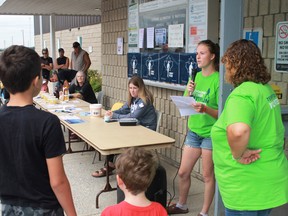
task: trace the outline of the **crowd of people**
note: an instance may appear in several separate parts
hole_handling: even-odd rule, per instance
[[[220,47],[210,40],[201,41],[197,46],[196,59],[200,70],[194,79],[189,79],[183,96],[192,97],[197,101],[190,106],[197,112],[188,118],[188,129],[178,174],[179,180],[179,201],[165,208],[158,203],[147,199],[145,193],[155,175],[157,164],[154,154],[150,151],[139,148],[130,148],[117,156],[111,155],[108,163],[100,170],[92,173],[93,178],[106,176],[108,165],[110,171],[116,169],[116,177],[118,185],[125,195],[125,200],[116,205],[108,207],[102,212],[102,216],[143,215],[151,215],[184,214],[189,212],[187,202],[191,181],[191,173],[196,162],[202,157],[202,170],[204,182],[204,198],[202,208],[197,216],[207,216],[214,196],[216,179],[224,203],[226,216],[268,216],[272,209],[288,202],[288,162],[283,149],[284,139],[284,131],[279,100],[269,84],[271,78],[259,48],[251,41],[241,39],[232,43],[221,58],[226,70],[225,79],[235,88],[227,99],[222,113],[218,115]],[[3,215],[28,215],[32,212],[38,215],[63,215],[63,211],[68,215],[76,215],[69,182],[64,171],[62,156],[66,150],[59,119],[53,114],[36,109],[33,105],[33,97],[41,91],[42,84],[50,80],[64,83],[67,79],[61,77],[60,72],[66,71],[70,68],[76,71],[76,79],[69,89],[73,96],[94,103],[96,98],[90,97],[92,93],[86,79],[87,71],[91,63],[88,54],[75,41],[70,65],[68,58],[64,56],[64,50],[59,48],[60,58],[54,66],[59,71],[50,78],[46,72],[54,68],[47,49],[43,49],[41,59],[36,52],[23,46],[11,46],[4,51],[0,58],[0,78],[10,95],[10,101],[0,109],[0,175],[0,196]],[[128,101],[119,109],[114,111],[108,110],[105,115],[113,119],[132,117],[137,119],[140,124],[152,130],[156,130],[157,118],[152,95],[140,77],[134,75],[128,82]]]
[[[73,97],[77,97],[82,99],[90,103],[97,103],[95,96],[91,95],[92,88],[89,82],[87,82],[87,75],[91,62],[89,55],[86,51],[82,49],[79,42],[74,42],[72,46],[74,50],[72,51],[71,56],[71,60],[65,56],[65,52],[63,48],[58,49],[59,56],[53,64],[53,58],[49,57],[49,53],[47,48],[42,49],[41,63],[43,82],[41,90],[44,91],[49,92],[48,86],[48,82],[56,82],[56,85],[54,91],[57,91],[59,96],[59,92],[63,91],[63,87],[69,88],[69,90],[73,91]],[[76,77],[76,73],[83,74],[84,80],[79,83]],[[79,74],[79,80],[81,79]]]

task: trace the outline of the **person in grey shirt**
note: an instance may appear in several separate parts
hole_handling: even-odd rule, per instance
[[[73,70],[78,71],[82,71],[86,73],[87,75],[87,72],[91,64],[91,61],[88,53],[84,50],[83,50],[78,42],[74,42],[73,45],[74,52],[73,50],[71,54],[71,59],[70,68]]]
[[[128,101],[119,109],[114,111],[108,110],[105,115],[110,117],[112,119],[131,118],[135,118],[138,120],[139,124],[152,130],[156,130],[157,122],[157,117],[155,109],[153,105],[153,96],[151,92],[147,89],[143,81],[139,76],[135,75],[129,80],[128,85],[129,93],[128,97]],[[105,167],[91,174],[94,177],[101,177],[106,176],[107,171]],[[111,174],[115,167],[113,163],[114,155],[108,155],[109,174]]]

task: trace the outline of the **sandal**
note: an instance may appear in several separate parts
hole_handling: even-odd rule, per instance
[[[78,140],[79,138],[75,133],[71,133],[70,138],[70,140]]]
[[[175,204],[168,206],[166,209],[168,214],[185,214],[189,212],[189,210],[187,209],[184,210],[176,206],[176,204]]]
[[[95,171],[96,172],[92,173],[92,176],[97,178],[100,177],[105,177],[107,175],[107,171],[106,167],[104,168],[99,169],[101,170]],[[113,170],[116,168],[110,167],[109,167],[109,175],[113,175]]]

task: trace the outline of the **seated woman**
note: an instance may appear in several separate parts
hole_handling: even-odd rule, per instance
[[[128,97],[128,101],[119,109],[115,111],[108,110],[106,113],[107,116],[110,116],[111,119],[132,118],[136,118],[139,122],[139,124],[152,130],[156,130],[157,122],[157,117],[153,103],[153,96],[151,92],[147,89],[142,79],[137,76],[133,76],[128,83],[128,88],[129,92]],[[94,177],[101,177],[106,176],[106,169],[105,167],[91,174]],[[115,168],[113,163],[114,155],[108,155],[109,167],[109,173],[110,175]]]
[[[94,92],[90,84],[86,78],[86,74],[82,71],[78,71],[76,75],[76,81],[69,87],[69,91],[70,95],[74,98],[78,98],[83,100],[89,103],[97,103],[97,100]]]

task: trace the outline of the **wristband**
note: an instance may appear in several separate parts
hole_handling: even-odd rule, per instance
[[[205,113],[207,108],[204,104],[201,104],[201,108],[200,111],[201,113]]]
[[[234,158],[233,154],[232,156],[232,159],[236,161],[238,161],[242,159],[242,156],[238,157],[239,158]]]
[[[241,160],[246,150],[241,154],[242,155],[237,158],[234,158],[233,153],[232,155],[232,159],[238,162],[240,160]]]
[[[202,112],[205,113],[206,113],[207,106],[204,105],[203,108]]]

